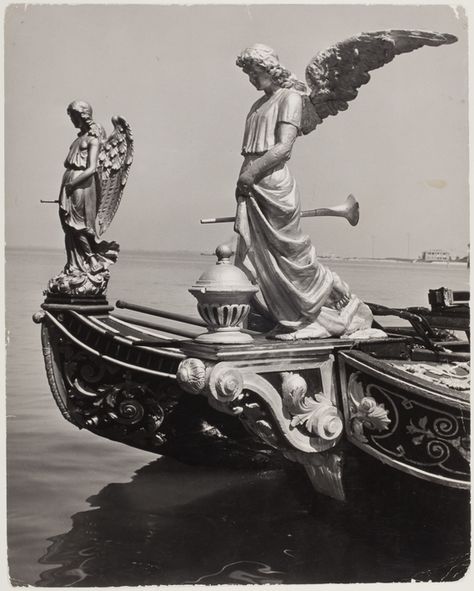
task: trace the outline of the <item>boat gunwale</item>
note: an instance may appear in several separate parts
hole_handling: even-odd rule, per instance
[[[432,400],[441,404],[452,406],[457,406],[467,411],[470,411],[470,407],[469,392],[465,396],[459,391],[450,389],[446,386],[429,382],[418,376],[405,372],[390,364],[389,360],[379,359],[374,357],[367,353],[360,351],[352,351],[348,352],[342,351],[339,355],[342,361],[354,366],[358,369],[389,383],[402,388],[420,396]]]
[[[44,312],[46,316],[64,335],[78,346],[93,355],[108,362],[140,372],[161,377],[176,380],[176,374],[173,374],[156,370],[149,369],[144,367],[124,362],[113,357],[103,354],[87,345],[68,331],[54,316],[47,311]],[[167,352],[168,356],[183,360],[185,356],[180,353],[172,354],[171,352]],[[155,349],[150,349],[154,352],[158,351]],[[134,346],[131,343],[130,346]]]

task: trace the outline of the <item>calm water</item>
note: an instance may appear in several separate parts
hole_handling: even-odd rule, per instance
[[[304,583],[398,581],[429,577],[454,578],[469,549],[464,496],[445,500],[433,499],[434,513],[421,512],[427,496],[390,497],[370,481],[370,465],[366,490],[361,488],[359,501],[342,504],[314,495],[303,475],[271,471],[263,473],[193,468],[93,436],[70,425],[61,416],[51,396],[45,375],[38,328],[30,319],[39,308],[46,281],[63,266],[63,253],[8,251],[7,256],[6,294],[8,343],[7,378],[8,560],[13,584],[57,587],[201,583]],[[186,313],[196,309],[187,289],[214,259],[190,254],[122,254],[109,287],[109,300],[126,299]],[[330,264],[363,299],[389,305],[426,305],[427,289],[443,286],[467,290],[469,274],[464,266],[336,262]]]

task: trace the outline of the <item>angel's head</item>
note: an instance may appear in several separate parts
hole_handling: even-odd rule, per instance
[[[243,50],[237,58],[236,63],[249,77],[251,83],[259,90],[265,90],[267,85],[275,85],[281,88],[294,88],[300,91],[306,91],[306,86],[295,77],[291,72],[281,65],[277,54],[273,49],[263,44],[256,44]]]
[[[93,122],[92,117],[92,108],[90,104],[84,101],[79,101],[77,100],[70,103],[67,108],[67,112],[71,119],[71,120],[75,127],[79,128],[84,126],[84,124],[89,125]]]
[[[67,112],[74,126],[79,129],[87,129],[88,134],[100,138],[104,137],[105,132],[100,124],[95,123],[92,117],[93,113],[91,105],[84,101],[77,100],[70,103],[67,108]]]

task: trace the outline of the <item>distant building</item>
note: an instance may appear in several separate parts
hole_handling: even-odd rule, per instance
[[[450,252],[440,249],[430,249],[432,250],[423,251],[421,258],[422,261],[431,262],[436,261],[447,262],[451,260]]]

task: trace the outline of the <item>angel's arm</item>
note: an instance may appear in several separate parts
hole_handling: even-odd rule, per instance
[[[291,124],[287,123],[280,123],[277,128],[276,133],[276,144],[261,156],[252,161],[249,165],[243,167],[239,176],[237,184],[237,193],[247,195],[251,189],[252,185],[257,182],[270,170],[276,166],[285,162],[290,159],[293,146],[298,134],[298,128]]]
[[[282,104],[280,108],[279,117],[275,131],[275,144],[266,152],[242,167],[237,184],[237,195],[249,195],[253,184],[257,182],[268,172],[273,168],[287,161],[291,156],[292,149],[295,141],[300,132],[302,112],[302,100],[300,95],[296,93],[291,93]]]
[[[92,138],[88,144],[88,163],[87,168],[76,177],[69,183],[67,184],[66,189],[72,191],[82,184],[92,176],[96,173],[97,168],[99,147],[99,142],[97,138]]]

